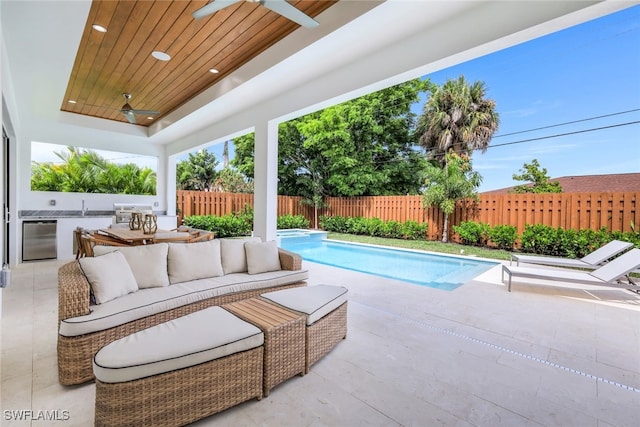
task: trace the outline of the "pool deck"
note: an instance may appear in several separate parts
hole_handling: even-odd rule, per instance
[[[269,396],[259,401],[250,401],[194,424],[200,426],[619,426],[636,426],[640,417],[640,296],[627,291],[607,289],[584,291],[575,286],[557,287],[514,284],[511,294],[500,281],[500,265],[453,291],[443,291],[304,261],[304,267],[310,270],[310,285],[323,283],[344,285],[349,288],[348,337],[303,377],[296,377],[274,388]],[[24,263],[12,269],[12,286],[2,291],[1,388],[2,426],[44,425],[85,426],[93,424],[95,387],[92,383],[71,387],[59,386],[56,374],[57,269],[63,261]],[[5,410],[68,410],[68,420],[52,422],[9,422]]]

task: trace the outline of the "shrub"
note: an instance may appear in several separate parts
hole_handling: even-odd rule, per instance
[[[640,246],[640,239],[634,232],[610,232],[604,228],[596,231],[589,229],[574,230],[570,229],[554,228],[542,225],[532,225],[526,224],[522,237],[522,252],[531,252],[543,255],[560,256],[574,258],[580,258],[592,252],[612,240],[617,240],[628,241],[635,244],[636,246]]]
[[[559,243],[558,230],[546,225],[536,224],[526,224],[521,239],[521,248],[523,252],[527,252],[546,255],[558,255],[559,251],[557,250]]]
[[[497,225],[488,229],[488,237],[499,249],[508,250],[512,250],[518,237],[517,230],[516,226],[504,225]]]
[[[277,229],[308,229],[310,224],[309,220],[302,215],[290,215],[288,214],[277,217]]]
[[[428,229],[428,223],[419,223],[415,221],[409,220],[402,224],[400,228],[401,238],[409,240],[426,240]]]
[[[347,218],[339,216],[322,216],[320,219],[320,224],[323,230],[348,234],[367,235],[377,237],[418,240],[419,239],[426,240],[426,233],[428,228],[428,224],[420,224],[414,221],[408,221],[404,223],[400,223],[396,221],[384,221],[378,218],[351,217]]]
[[[252,230],[252,221],[248,223],[247,218],[241,215],[231,214],[221,216],[213,216],[209,215],[205,216],[195,216],[185,217],[183,221],[185,225],[195,228],[214,231],[217,238],[243,236],[250,235]]]
[[[490,228],[490,225],[477,222],[467,221],[469,222],[462,222],[458,225],[452,227],[454,232],[459,234],[463,244],[477,246],[485,245],[487,241]]]
[[[338,216],[320,216],[320,226],[323,230],[336,232],[343,233],[347,233],[346,217]]]

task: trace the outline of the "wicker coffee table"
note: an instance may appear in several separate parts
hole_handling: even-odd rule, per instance
[[[225,305],[223,307],[238,317],[260,328],[264,334],[264,357],[263,390],[264,396],[268,396],[270,389],[290,378],[298,374],[305,375],[305,318],[300,314],[285,309],[258,298],[252,298],[245,300]]]

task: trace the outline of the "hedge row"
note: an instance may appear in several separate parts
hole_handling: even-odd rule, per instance
[[[184,217],[183,224],[191,227],[215,232],[215,236],[219,238],[246,236],[251,235],[253,224],[253,210],[247,207],[242,212],[229,214],[222,216],[217,216],[209,215]],[[285,215],[277,217],[277,229],[301,228],[305,229],[309,227],[309,222],[303,215]]]
[[[333,216],[322,216],[320,219],[320,225],[323,230],[341,233],[361,235],[366,235],[378,237],[403,239],[410,240],[426,240],[428,227],[426,223],[419,223],[415,221],[409,221],[402,223],[395,221],[384,221],[378,218],[349,217]]]
[[[473,222],[463,222],[456,226],[452,227],[454,232],[458,233],[462,242],[467,245],[484,246],[492,246],[511,251],[519,239],[521,252],[534,253],[544,255],[580,258],[586,255],[613,240],[619,240],[631,242],[640,248],[640,232],[611,232],[603,228],[596,231],[588,229],[579,230],[556,228],[538,224],[527,224],[521,236],[517,235],[516,226],[498,225],[492,227],[488,224]]]

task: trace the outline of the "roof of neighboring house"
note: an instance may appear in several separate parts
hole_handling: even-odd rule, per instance
[[[563,193],[584,192],[619,192],[640,191],[640,173],[625,173],[621,174],[596,175],[574,176],[568,176],[556,178],[551,178],[550,181],[556,181],[560,183]],[[481,194],[504,194],[513,192],[514,186],[500,189],[484,192]]]

